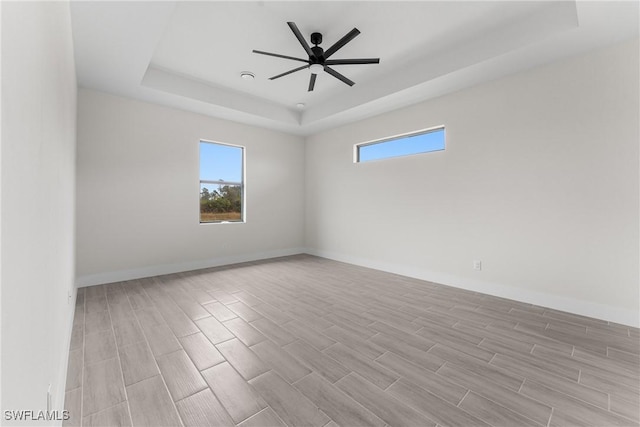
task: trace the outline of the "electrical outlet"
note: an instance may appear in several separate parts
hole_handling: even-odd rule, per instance
[[[482,270],[482,261],[478,260],[474,260],[473,263],[473,269],[478,271]]]

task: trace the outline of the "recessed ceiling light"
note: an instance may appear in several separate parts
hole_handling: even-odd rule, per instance
[[[253,80],[255,77],[255,76],[252,72],[246,71],[244,71],[240,73],[240,77],[244,80],[249,81]]]
[[[305,104],[303,103],[297,103],[296,106],[298,109],[303,109],[305,106]]]

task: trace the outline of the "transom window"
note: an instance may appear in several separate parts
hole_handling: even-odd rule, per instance
[[[402,156],[445,150],[445,129],[442,125],[441,127],[433,128],[396,136],[368,142],[355,145],[355,162],[364,162]]]
[[[200,140],[200,223],[243,222],[244,218],[244,147]]]

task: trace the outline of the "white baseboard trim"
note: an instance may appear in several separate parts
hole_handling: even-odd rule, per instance
[[[76,278],[76,287],[83,287],[123,281],[155,276],[182,272],[220,266],[268,259],[305,253],[305,248],[291,248],[287,249],[238,255],[196,261],[192,261],[181,263],[156,265],[126,270],[114,271],[100,273],[82,276]]]
[[[73,286],[73,293],[69,303],[68,304],[69,309],[67,331],[66,336],[64,356],[61,361],[61,365],[58,370],[59,376],[55,390],[52,390],[53,395],[52,408],[50,409],[57,411],[61,414],[64,409],[64,405],[66,396],[66,385],[68,366],[70,346],[72,336],[76,302],[77,296],[77,288]],[[62,426],[62,421],[56,419],[55,426]]]
[[[434,272],[410,266],[374,261],[367,259],[330,251],[320,250],[313,248],[307,248],[305,253],[338,261],[387,272],[481,293],[514,300],[580,315],[635,327],[640,327],[640,311],[625,309],[583,300],[496,284]]]

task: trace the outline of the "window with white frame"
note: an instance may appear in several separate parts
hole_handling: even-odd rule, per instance
[[[200,141],[200,209],[199,213],[200,223],[244,222],[244,147],[208,141]]]
[[[358,144],[355,145],[355,162],[365,162],[390,158],[424,153],[443,150],[445,149],[445,130],[444,126],[438,127],[382,139]]]

